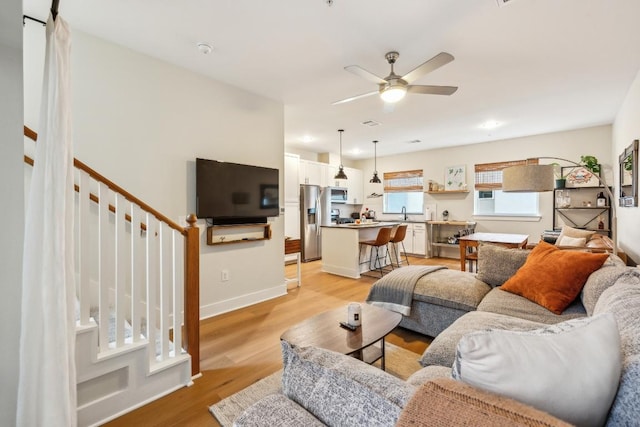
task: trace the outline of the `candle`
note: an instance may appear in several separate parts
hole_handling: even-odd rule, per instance
[[[359,303],[350,303],[348,306],[348,316],[347,321],[350,325],[359,326],[361,325],[361,307]]]

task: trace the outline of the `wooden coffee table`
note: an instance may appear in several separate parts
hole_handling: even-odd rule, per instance
[[[385,370],[385,338],[400,322],[402,318],[401,314],[367,304],[362,302],[362,324],[354,332],[340,326],[338,322],[347,320],[347,305],[333,310],[321,313],[293,326],[284,332],[279,338],[299,347],[310,346],[319,347],[355,357],[370,364],[381,358],[381,368]],[[380,346],[372,345],[379,342]]]

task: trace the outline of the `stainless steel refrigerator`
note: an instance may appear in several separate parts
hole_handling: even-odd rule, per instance
[[[315,185],[300,185],[300,207],[301,211],[300,216],[300,230],[302,253],[302,261],[304,262],[321,259],[321,226],[330,224],[331,219],[330,210],[331,208],[330,199],[322,187]]]

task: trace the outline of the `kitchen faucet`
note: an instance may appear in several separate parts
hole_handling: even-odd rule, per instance
[[[403,215],[403,219],[405,222],[408,218],[406,210],[406,208],[404,205],[401,210],[401,212]]]

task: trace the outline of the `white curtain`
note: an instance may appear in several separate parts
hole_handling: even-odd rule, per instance
[[[76,405],[75,336],[75,300],[73,238],[74,204],[72,132],[70,110],[70,34],[67,23],[58,15],[54,23],[50,16],[47,26],[47,40],[40,127],[26,216],[23,269],[22,314],[20,349],[20,369],[17,417],[17,426],[73,426],[77,424]]]

